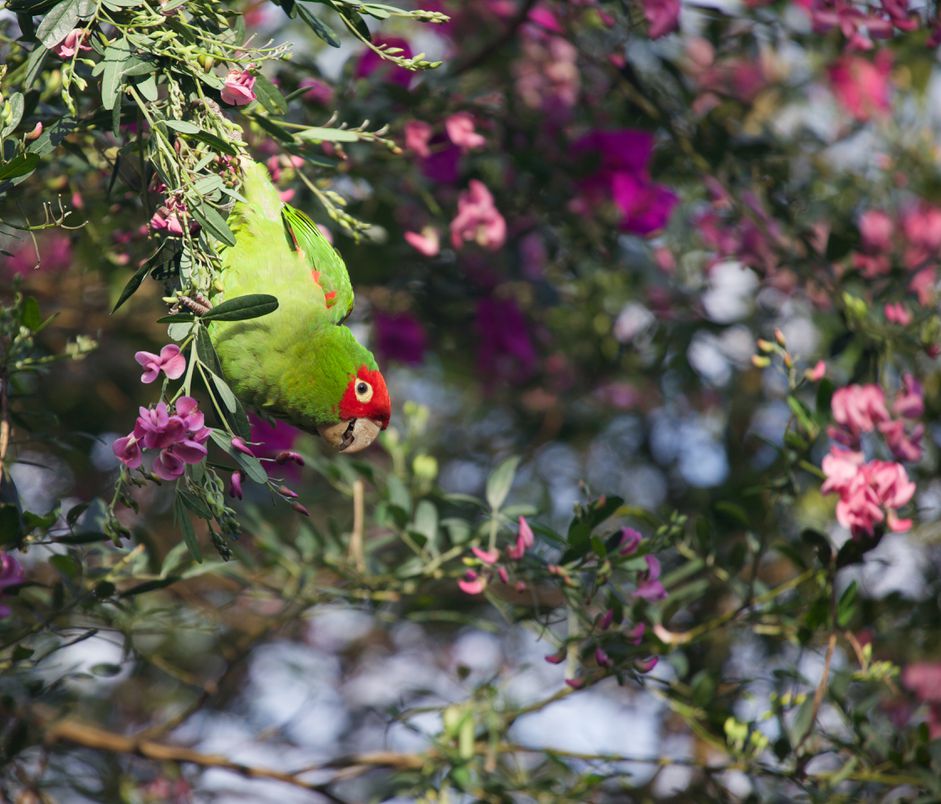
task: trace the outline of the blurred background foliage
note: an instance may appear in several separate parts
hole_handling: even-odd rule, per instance
[[[313,801],[936,800],[941,794],[938,547],[936,262],[941,244],[935,4],[825,2],[720,4],[505,0],[404,3],[9,0],[0,15],[0,266],[7,288],[0,329],[3,360],[0,669],[2,795],[13,801]],[[377,355],[394,397],[393,423],[377,447],[355,458],[328,454],[317,438],[253,417],[252,442],[266,468],[296,494],[308,517],[266,485],[245,481],[243,500],[226,497],[241,522],[227,562],[172,485],[120,472],[111,445],[155,397],[133,356],[169,342],[163,316],[177,291],[207,291],[226,235],[214,222],[237,196],[236,154],[265,161],[284,196],[323,225],[348,264],[358,302],[350,324]],[[918,492],[901,504],[914,529],[848,533],[821,487],[841,389],[875,383],[889,401],[915,376],[925,431],[904,461]],[[218,450],[208,461],[225,481],[245,460]],[[169,226],[179,201],[200,230]],[[866,457],[886,452],[867,430]]]

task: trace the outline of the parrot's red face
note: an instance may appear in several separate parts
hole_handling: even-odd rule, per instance
[[[337,424],[319,428],[320,433],[338,450],[350,453],[359,451],[369,446],[375,439],[380,431],[386,429],[389,423],[391,414],[391,404],[385,381],[379,370],[370,370],[365,366],[361,366],[357,372],[350,380],[339,403],[338,410],[341,421]]]

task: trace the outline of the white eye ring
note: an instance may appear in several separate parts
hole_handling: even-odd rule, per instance
[[[374,392],[371,384],[364,380],[358,379],[354,387],[354,392],[357,400],[362,403],[367,403],[371,401]]]

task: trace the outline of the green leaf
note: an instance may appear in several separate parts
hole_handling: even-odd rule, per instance
[[[38,77],[44,64],[49,51],[44,47],[36,47],[32,52],[26,62],[26,74],[22,85],[25,90],[30,89]]]
[[[22,119],[24,111],[24,97],[21,92],[16,92],[8,98],[10,118],[0,131],[0,138],[6,137],[15,131]]]
[[[301,140],[323,142],[321,141],[338,142],[357,142],[360,138],[360,134],[356,132],[345,129],[322,127],[310,127],[297,133],[297,137]]]
[[[194,322],[196,319],[192,313],[175,313],[157,319],[157,323],[171,324],[176,323],[183,323]]]
[[[858,594],[858,583],[854,579],[847,587],[841,595],[837,605],[837,622],[840,628],[847,628],[852,620],[856,610],[856,605]]]
[[[77,123],[72,117],[63,117],[46,126],[42,135],[30,144],[27,151],[38,156],[47,156],[70,134],[77,128]]]
[[[272,114],[287,114],[288,110],[288,105],[279,89],[267,79],[264,75],[260,73],[256,75],[256,80],[254,86],[254,90],[258,101]]]
[[[102,73],[101,96],[104,109],[113,110],[117,102],[122,80],[124,64],[131,58],[130,46],[126,40],[121,39],[108,46],[105,51],[103,59],[104,67]]]
[[[19,542],[23,535],[21,519],[17,506],[11,503],[2,503],[0,506],[0,544],[7,545]]]
[[[513,482],[520,459],[517,455],[507,459],[496,468],[487,480],[486,489],[486,499],[492,510],[496,511],[500,509],[508,494]]]
[[[203,196],[207,196],[216,191],[221,190],[224,185],[222,178],[217,174],[207,174],[202,176],[194,182],[193,186],[196,192]]]
[[[38,27],[36,33],[37,37],[47,49],[51,49],[65,38],[68,33],[77,26],[80,18],[78,0],[63,0],[48,12]]]
[[[38,166],[40,159],[34,152],[27,154],[23,154],[4,164],[0,165],[0,181],[7,180],[26,175],[32,172]]]
[[[93,675],[101,677],[112,677],[118,675],[121,671],[121,667],[118,665],[110,663],[101,663],[91,666],[89,669]]]
[[[137,82],[136,85],[138,90],[145,99],[150,102],[156,102],[159,98],[159,94],[155,77],[152,73]]]
[[[200,319],[204,321],[234,321],[251,319],[266,315],[277,309],[279,305],[276,297],[266,294],[250,294],[225,301],[213,308]]]
[[[222,378],[211,371],[209,371],[211,379],[216,388],[223,403],[230,413],[235,413],[238,407],[238,403],[234,394],[226,382]]]
[[[296,8],[300,17],[314,32],[318,37],[332,47],[338,48],[342,45],[334,31],[313,14],[311,10],[307,8],[303,2],[297,2]]]
[[[199,129],[197,132],[190,134],[184,134],[187,138],[191,138],[210,146],[214,150],[231,155],[236,155],[238,152],[236,147],[231,143],[226,141],[214,134]]]
[[[112,314],[118,310],[136,291],[143,281],[151,269],[151,260],[147,260],[135,273],[127,282],[112,310]]]
[[[50,564],[63,575],[71,579],[77,578],[81,572],[81,566],[75,558],[67,554],[61,554],[50,557]]]
[[[174,501],[174,513],[175,519],[181,529],[184,542],[195,561],[202,563],[202,557],[200,548],[193,527],[189,514],[181,497],[177,496]]]
[[[213,207],[205,203],[197,207],[194,207],[191,211],[194,218],[211,234],[217,239],[231,246],[235,246],[235,237],[222,215]]]
[[[187,134],[194,134],[199,132],[200,130],[199,126],[191,122],[180,120],[168,119],[163,121],[162,121],[167,127],[179,132]]]
[[[21,324],[31,331],[36,332],[42,325],[43,321],[38,302],[34,297],[30,296],[24,299],[21,311]]]

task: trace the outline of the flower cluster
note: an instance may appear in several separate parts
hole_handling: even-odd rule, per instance
[[[910,32],[919,27],[919,16],[908,8],[908,0],[880,0],[879,7],[875,3],[862,5],[845,0],[798,0],[797,5],[802,6],[810,18],[815,33],[822,34],[838,29],[845,39],[847,51],[868,51],[874,48],[873,39],[886,39],[892,37],[896,30]]]
[[[134,429],[130,434],[115,441],[112,447],[115,456],[130,469],[139,468],[143,461],[143,449],[160,450],[153,464],[154,474],[162,480],[171,481],[183,475],[186,464],[197,464],[207,456],[206,444],[211,432],[205,425],[203,413],[199,411],[197,401],[191,397],[185,396],[177,400],[172,414],[163,401],[150,408],[141,407]]]
[[[168,234],[182,236],[184,229],[184,222],[187,211],[187,206],[180,193],[171,193],[153,215],[149,223],[151,229],[155,231],[166,230]],[[198,224],[191,221],[190,226],[191,233],[198,229]]]
[[[135,359],[144,369],[140,379],[142,383],[148,384],[156,380],[162,370],[168,379],[177,379],[183,375],[186,367],[186,360],[177,344],[168,344],[162,348],[159,355],[143,351],[135,352]]]
[[[477,565],[479,569],[468,569],[463,577],[458,582],[459,589],[467,594],[476,595],[484,592],[494,573],[503,584],[510,584],[510,575],[507,566],[498,564],[502,552],[496,547],[485,550],[475,546],[470,549],[476,559],[467,559]],[[516,542],[506,550],[507,556],[512,562],[518,562],[534,544],[535,540],[532,530],[525,518],[519,516]],[[518,592],[526,589],[526,583],[520,580],[514,585]]]
[[[941,209],[922,200],[904,209],[896,218],[879,209],[868,210],[861,215],[858,224],[861,242],[860,247],[852,256],[854,266],[869,280],[890,274],[894,266],[900,263],[911,276],[909,287],[916,295],[920,305],[930,305],[934,302],[938,252],[941,248]]]
[[[495,206],[493,196],[484,184],[478,180],[474,179],[470,181],[468,190],[461,193],[458,199],[458,211],[450,226],[452,246],[459,248],[463,242],[472,241],[489,250],[496,250],[502,247],[506,238],[506,221]]]
[[[17,586],[23,583],[25,576],[22,567],[14,557],[3,551],[0,551],[0,594],[7,588],[13,586]],[[4,618],[10,616],[10,608],[4,605],[0,605],[0,618]]]
[[[836,512],[838,522],[851,531],[854,536],[873,535],[876,526],[884,522],[893,532],[905,532],[911,527],[911,520],[898,518],[897,510],[911,501],[916,488],[900,463],[881,460],[866,461],[861,450],[864,434],[879,432],[894,456],[900,460],[915,461],[921,458],[921,439],[925,428],[912,422],[923,414],[924,406],[921,386],[913,376],[907,374],[903,380],[903,387],[897,394],[890,415],[882,389],[875,385],[851,385],[836,391],[830,403],[835,423],[827,432],[836,443],[821,464],[826,477],[821,489],[824,494],[835,493],[839,495]]]

